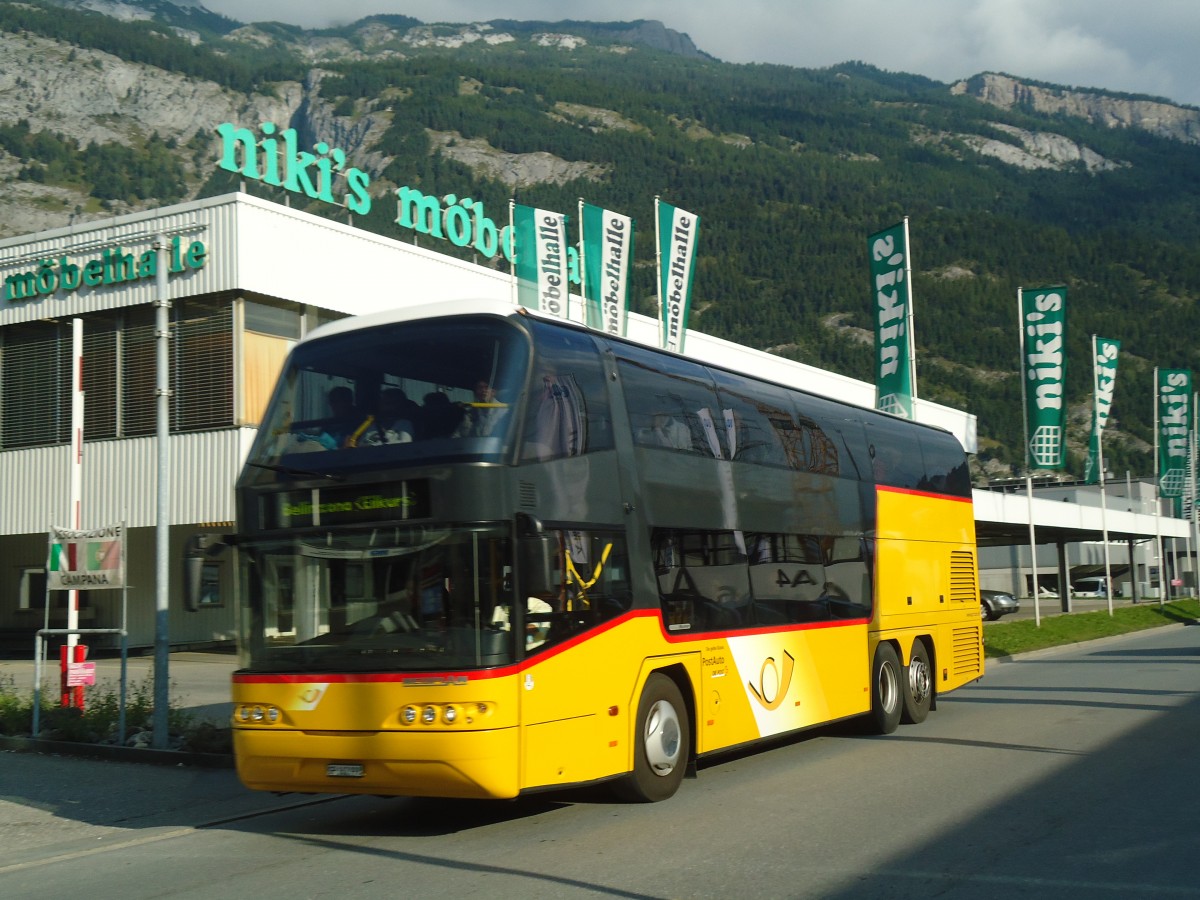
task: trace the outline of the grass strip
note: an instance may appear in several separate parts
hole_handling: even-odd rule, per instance
[[[984,631],[985,658],[994,658],[1125,634],[1170,624],[1195,623],[1200,619],[1200,599],[1183,599],[1160,605],[1155,601],[1114,609],[1112,616],[1105,610],[1083,613],[1061,614],[1041,617],[1040,627],[1033,619],[990,624]]]

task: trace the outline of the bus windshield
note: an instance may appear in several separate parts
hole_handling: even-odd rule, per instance
[[[513,412],[530,358],[527,341],[516,327],[498,318],[475,316],[436,321],[402,322],[330,335],[299,344],[289,358],[251,454],[249,471],[313,475],[447,458],[502,461],[513,439]]]
[[[433,671],[501,665],[513,661],[514,643],[511,630],[512,566],[509,526],[381,527],[306,533],[292,538],[239,542],[245,611],[243,648],[249,667],[260,672],[365,671]]]

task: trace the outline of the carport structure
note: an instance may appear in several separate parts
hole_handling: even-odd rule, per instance
[[[1186,541],[1191,558],[1191,524],[1188,520],[1153,514],[1153,503],[1131,501],[1126,495],[1106,495],[1106,508],[1101,508],[1099,489],[1093,486],[1054,487],[1054,497],[1039,496],[1036,488],[1032,500],[1025,491],[977,489],[973,491],[977,543],[982,553],[986,548],[1011,547],[1015,558],[1026,564],[1030,555],[1031,536],[1030,520],[1033,524],[1032,542],[1037,547],[1052,546],[1056,548],[1057,585],[1069,585],[1071,581],[1067,549],[1070,544],[1103,543],[1106,528],[1109,544],[1125,544],[1126,553],[1111,553],[1110,570],[1115,574],[1130,571],[1135,602],[1138,598],[1136,547],[1149,541],[1157,547],[1157,538]],[[1059,591],[1063,612],[1070,612],[1070,591]],[[1090,565],[1088,575],[1097,567]]]

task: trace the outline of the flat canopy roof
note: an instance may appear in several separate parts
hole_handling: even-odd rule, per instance
[[[991,546],[1028,545],[1030,541],[1030,518],[1032,513],[1034,525],[1034,540],[1039,544],[1103,541],[1106,527],[1110,541],[1141,541],[1153,539],[1160,533],[1162,537],[1185,538],[1189,535],[1189,524],[1187,520],[1153,515],[1072,502],[1068,499],[1028,498],[1025,493],[1003,492],[977,489],[973,491],[977,544],[982,547]]]

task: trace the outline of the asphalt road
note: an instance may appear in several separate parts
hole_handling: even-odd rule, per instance
[[[535,796],[503,803],[255,794],[239,789],[233,774],[9,754],[0,758],[0,896],[163,897],[205,898],[400,897],[845,898],[1200,897],[1194,854],[1200,840],[1200,784],[1195,775],[1195,741],[1200,732],[1200,627],[1172,626],[991,665],[984,680],[943,698],[929,721],[885,737],[865,737],[844,726],[828,728],[768,749],[708,762],[669,802],[622,806],[597,790]]]

